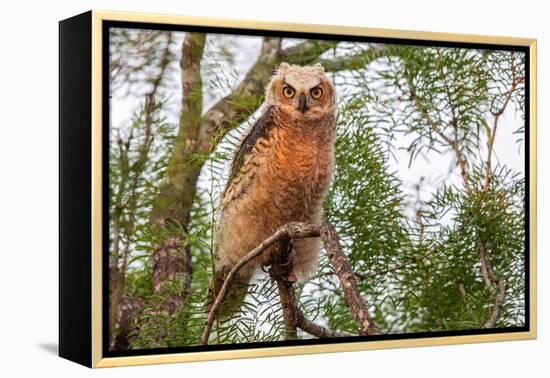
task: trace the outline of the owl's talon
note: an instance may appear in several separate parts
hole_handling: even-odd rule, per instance
[[[294,283],[297,282],[297,278],[295,274],[294,273],[290,273],[286,280],[286,281],[290,283]]]
[[[293,263],[293,259],[289,258],[286,262],[278,264],[279,266],[284,267],[288,266],[289,265],[292,263]]]
[[[292,249],[288,255],[287,260],[286,262],[278,264],[278,265],[282,267],[286,267],[290,265],[294,265],[294,264],[296,261],[296,253],[294,249]]]

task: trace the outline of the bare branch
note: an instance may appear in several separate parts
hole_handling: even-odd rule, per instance
[[[268,272],[272,278],[276,281],[280,297],[285,328],[285,339],[297,339],[297,331],[299,319],[299,310],[297,305],[297,301],[293,285],[294,278],[290,279],[292,268],[292,261],[290,257],[293,249],[292,241],[287,239],[278,242],[279,246],[276,252],[272,254],[270,264],[271,266]]]
[[[493,293],[494,293],[493,283],[495,278],[492,272],[492,269],[488,260],[486,250],[484,245],[481,245],[479,249],[480,251],[480,258],[481,266],[480,266],[484,283],[487,288]]]
[[[208,314],[200,341],[200,345],[206,345],[218,310],[222,303],[232,282],[240,269],[250,261],[265,252],[267,248],[276,243],[280,243],[279,253],[275,255],[274,263],[270,269],[269,273],[277,282],[281,298],[287,331],[287,336],[295,334],[291,332],[297,328],[318,337],[334,337],[349,336],[348,334],[331,331],[308,320],[298,307],[292,283],[288,276],[290,264],[286,261],[291,248],[289,244],[290,240],[321,236],[328,254],[342,285],[346,302],[358,323],[361,335],[372,335],[378,333],[376,326],[371,319],[367,308],[358,291],[349,261],[341,249],[334,226],[326,222],[321,225],[300,223],[289,223],[278,229],[273,235],[266,239],[255,248],[238,261],[228,274]]]
[[[149,96],[154,98],[165,76],[168,67],[170,62],[171,54],[170,50],[173,40],[173,36],[172,32],[168,32],[165,47],[163,51],[162,57],[159,63],[159,72],[152,81],[152,88],[150,92],[149,91]]]
[[[495,327],[497,321],[504,303],[505,296],[506,290],[506,284],[504,280],[499,279],[496,292],[495,301],[491,315],[489,319],[483,326],[483,328],[491,328]]]
[[[355,278],[349,260],[342,250],[335,227],[328,223],[324,222],[321,226],[321,237],[328,257],[339,278],[341,286],[343,290],[345,300],[359,328],[361,335],[369,335],[378,334],[378,330],[370,314],[367,306],[363,300],[357,286]]]
[[[505,281],[496,275],[493,270],[484,245],[480,245],[480,253],[481,269],[484,282],[486,286],[495,296],[495,300],[490,318],[483,326],[483,328],[491,328],[495,326],[504,303],[506,289],[506,285]],[[496,289],[492,286],[496,284]]]

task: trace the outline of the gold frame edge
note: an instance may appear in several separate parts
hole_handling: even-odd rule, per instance
[[[227,359],[354,351],[408,347],[418,347],[537,339],[537,298],[536,291],[537,281],[536,249],[537,243],[537,157],[536,129],[537,115],[537,40],[533,38],[525,38],[404,30],[316,24],[302,24],[189,16],[92,10],[92,195],[92,255],[91,259],[92,287],[92,368],[185,362],[192,362]],[[529,111],[530,131],[530,218],[529,242],[530,246],[530,293],[530,330],[523,332],[510,332],[494,334],[470,335],[371,341],[299,346],[264,347],[262,348],[180,353],[121,357],[102,357],[102,197],[102,21],[118,21],[235,28],[257,30],[290,31],[407,39],[470,43],[510,45],[529,47],[530,63],[530,107]]]

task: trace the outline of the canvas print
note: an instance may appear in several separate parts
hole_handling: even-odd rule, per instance
[[[121,26],[108,27],[108,206],[107,233],[108,244],[104,324],[108,352],[123,353],[167,348],[269,346],[421,336],[498,332],[526,329],[527,274],[526,207],[527,200],[526,49],[507,47],[340,37],[314,38],[304,35],[192,29]]]

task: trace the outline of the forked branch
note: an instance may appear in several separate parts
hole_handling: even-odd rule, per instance
[[[339,278],[346,302],[356,321],[361,335],[371,335],[379,333],[359,292],[349,261],[341,248],[335,228],[330,223],[317,224],[295,223],[288,223],[278,229],[273,235],[266,239],[255,248],[239,260],[235,266],[229,272],[208,314],[200,341],[200,345],[207,345],[215,317],[235,277],[240,269],[249,262],[264,253],[268,248],[276,243],[280,244],[279,252],[283,254],[279,261],[284,267],[285,253],[289,251],[288,247],[292,240],[321,236],[328,256]],[[292,283],[288,279],[288,272],[284,270],[277,270],[279,266],[270,268],[270,274],[277,282],[279,288],[287,330],[299,328],[312,335],[320,338],[349,336],[349,334],[332,331],[314,323],[307,319],[297,304]]]

